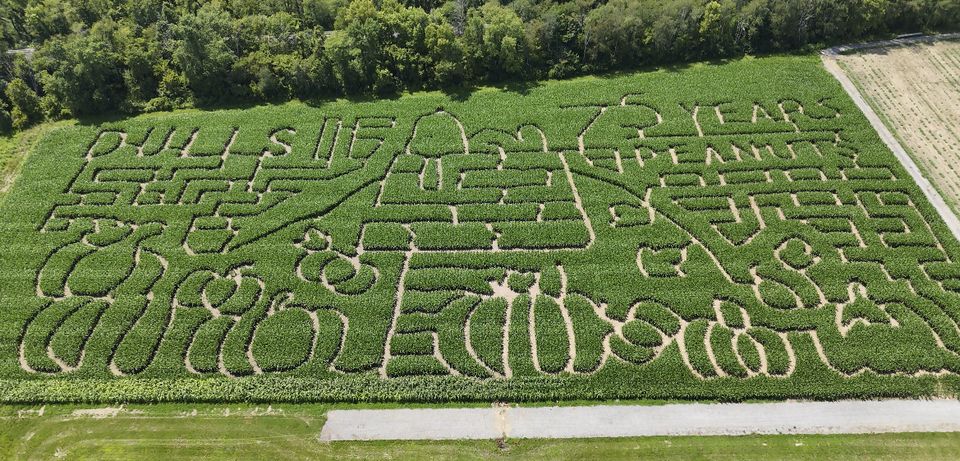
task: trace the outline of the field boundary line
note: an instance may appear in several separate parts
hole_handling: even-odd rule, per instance
[[[947,33],[943,34],[914,36],[898,38],[854,44],[841,45],[824,49],[821,54],[825,56],[836,56],[844,53],[895,46],[903,46],[918,43],[926,43],[944,40],[949,40],[960,39],[960,32],[955,33]]]
[[[943,220],[956,239],[960,242],[960,220],[944,199],[940,193],[923,174],[921,169],[870,105],[850,78],[843,70],[835,58],[837,54],[829,50],[823,50],[821,59],[826,70],[837,79],[845,91],[865,116],[883,141],[910,175]],[[913,41],[919,41],[922,37],[916,37]],[[960,38],[960,34],[948,34],[951,36],[955,35]],[[901,39],[905,44],[907,39]]]
[[[496,405],[489,408],[397,409],[331,410],[319,437],[321,441],[373,440],[428,440],[526,438],[606,438],[610,437],[778,434],[854,434],[908,432],[960,432],[960,400],[897,400],[849,401],[711,404],[698,403],[651,406],[624,406],[612,405],[557,407],[508,407]]]

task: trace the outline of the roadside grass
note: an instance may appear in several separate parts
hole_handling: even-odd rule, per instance
[[[716,459],[761,460],[796,459],[846,459],[869,460],[960,459],[960,437],[950,433],[923,433],[856,435],[757,435],[730,437],[661,437],[552,440],[527,439],[420,442],[396,441],[324,443],[317,439],[330,405],[213,405],[164,404],[126,406],[112,417],[110,408],[82,406],[45,406],[42,417],[36,414],[40,407],[0,406],[0,459],[127,459],[150,460],[202,459],[207,460],[262,459],[458,459],[472,460],[499,459],[549,460],[568,459],[646,459],[669,460]]]
[[[0,136],[0,201],[4,198],[11,188],[19,175],[21,167],[38,140],[56,128],[72,124],[71,120],[45,123],[15,134],[7,136]]]

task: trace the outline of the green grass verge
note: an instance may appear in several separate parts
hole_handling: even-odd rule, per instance
[[[675,459],[680,460],[701,459],[776,460],[780,459],[943,460],[960,458],[960,438],[953,434],[901,434],[802,436],[785,435],[725,437],[658,437],[603,439],[406,442],[346,442],[324,443],[317,440],[328,406],[311,405],[247,406],[175,405],[131,405],[112,416],[90,416],[95,408],[80,406],[45,406],[43,416],[36,415],[39,407],[0,406],[0,459],[143,459],[201,459],[210,460],[259,459],[501,459],[547,460],[568,459]]]
[[[464,98],[429,92],[376,102],[297,103],[249,109],[148,115],[121,121],[63,128],[43,138],[0,211],[7,219],[0,223],[0,400],[10,402],[133,401],[308,401],[393,402],[840,398],[954,395],[960,383],[960,248],[929,203],[816,57],[770,57],[665,71],[544,83],[521,93],[484,88]]]
[[[49,122],[9,136],[0,136],[0,202],[5,197],[12,187],[27,157],[41,138],[56,128],[70,124],[72,122]]]

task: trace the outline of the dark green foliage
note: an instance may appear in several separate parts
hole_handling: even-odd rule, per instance
[[[215,372],[218,368],[218,361],[220,349],[224,338],[229,330],[234,325],[235,319],[228,317],[219,317],[214,319],[209,320],[201,325],[195,334],[192,342],[189,347],[188,356],[190,363],[195,370],[202,372]]]
[[[78,367],[84,346],[103,312],[108,306],[103,302],[95,301],[87,304],[79,309],[63,322],[50,339],[50,347],[54,354],[70,366]]]
[[[728,375],[738,377],[746,377],[746,369],[738,362],[737,357],[733,348],[735,339],[733,333],[730,329],[720,326],[714,326],[711,331],[710,338],[709,338],[712,351],[716,359],[718,367]]]
[[[56,37],[44,43],[35,56],[35,66],[39,71],[44,91],[54,97],[73,115],[80,116],[116,111],[123,103],[126,91],[122,76],[123,69],[118,51],[110,40],[114,23],[99,23],[92,33],[84,35],[70,35]]]
[[[630,343],[640,346],[652,347],[659,346],[662,342],[661,333],[646,322],[638,321],[632,321],[626,323],[623,328],[623,337]]]
[[[556,373],[563,370],[569,358],[568,350],[569,344],[568,333],[558,304],[550,298],[543,296],[538,296],[534,304],[534,321],[537,344],[537,357],[541,371],[549,373]]]
[[[37,123],[43,119],[43,115],[41,110],[39,96],[22,80],[18,78],[7,83],[4,92],[7,99],[10,103],[10,115],[12,127],[16,130],[22,130]]]
[[[292,309],[277,312],[263,320],[257,327],[250,351],[257,363],[263,371],[272,372],[289,370],[297,367],[306,362],[313,347],[314,336],[313,323],[309,315],[304,310]]]
[[[573,362],[573,370],[579,372],[587,372],[592,371],[599,367],[603,348],[603,341],[612,330],[611,325],[599,318],[588,299],[578,295],[572,295],[567,298],[565,305],[569,313],[573,326],[576,349],[576,356]]]
[[[479,359],[486,365],[498,373],[504,373],[503,354],[503,340],[507,302],[502,299],[491,299],[480,303],[475,309],[470,319],[470,329],[471,344]]]
[[[475,2],[442,4],[428,1],[310,0],[238,6],[234,3],[94,2],[48,0],[10,3],[0,29],[2,49],[36,47],[35,58],[0,66],[13,71],[0,72],[0,83],[9,82],[6,101],[0,98],[0,131],[24,128],[44,118],[169,110],[198,105],[321,98],[362,93],[388,94],[428,87],[438,88],[473,83],[559,78],[602,70],[804,49],[829,43],[845,43],[902,32],[953,30],[960,21],[960,7],[954,2],[837,1],[804,3],[763,0],[748,1],[621,0],[587,3],[514,1],[504,4]],[[777,104],[765,104],[760,123],[751,129],[752,101],[717,100],[725,124],[715,117],[701,121],[702,127],[736,133],[757,129],[776,130]],[[635,105],[609,118],[621,123],[597,125],[597,134],[614,136],[651,125],[652,110]],[[782,106],[787,113],[800,113],[799,103],[787,98]],[[748,181],[757,174],[748,172],[732,175],[727,182]],[[645,219],[642,214],[625,213],[623,225]],[[422,135],[413,152],[434,149]],[[674,175],[667,182],[680,185],[694,176]],[[612,165],[613,157],[598,159],[599,164]],[[610,144],[627,152],[629,143]],[[433,147],[456,148],[439,143]]]

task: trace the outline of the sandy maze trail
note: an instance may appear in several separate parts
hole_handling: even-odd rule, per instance
[[[764,396],[912,395],[945,392],[960,369],[960,249],[939,217],[844,93],[816,61],[781,58],[600,81],[578,81],[544,87],[525,96],[486,91],[465,102],[425,95],[378,103],[280,107],[219,113],[219,117],[171,116],[65,130],[42,145],[3,210],[16,217],[0,235],[12,256],[3,260],[1,371],[10,396],[59,392],[133,395],[136,380],[175,380],[183,398],[443,399]],[[52,386],[65,380],[83,384],[72,390]],[[728,93],[735,80],[741,93]]]

